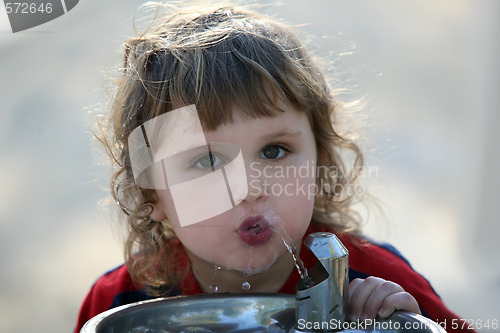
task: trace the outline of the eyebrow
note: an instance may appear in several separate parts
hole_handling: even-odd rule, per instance
[[[297,137],[301,135],[303,131],[299,130],[294,131],[284,130],[280,130],[280,131],[267,134],[262,137],[265,140],[270,140],[283,137]]]

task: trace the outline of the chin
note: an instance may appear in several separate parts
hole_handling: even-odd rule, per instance
[[[283,249],[273,250],[265,249],[265,253],[259,254],[254,253],[253,261],[249,262],[249,264],[243,267],[241,271],[247,274],[256,274],[263,273],[267,272],[270,268],[278,262],[282,261],[283,259],[292,258],[282,244]]]
[[[247,275],[253,275],[267,272],[274,262],[273,262],[266,265],[250,265],[243,267],[237,270],[240,271],[244,274]]]

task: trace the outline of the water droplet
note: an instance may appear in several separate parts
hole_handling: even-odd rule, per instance
[[[242,289],[245,290],[250,290],[251,286],[249,282],[243,282],[242,285]]]
[[[216,278],[217,272],[221,270],[222,268],[221,266],[215,265],[214,264],[214,268],[211,279],[211,284],[209,287],[209,291],[212,292],[217,292],[219,288],[218,287],[216,284]]]

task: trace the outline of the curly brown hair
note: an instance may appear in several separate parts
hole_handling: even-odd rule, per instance
[[[126,41],[123,72],[116,84],[112,106],[101,125],[102,135],[98,136],[115,165],[111,186],[113,197],[127,215],[129,231],[125,246],[125,257],[131,277],[138,283],[149,288],[151,294],[161,294],[166,288],[177,284],[183,273],[176,266],[177,250],[175,234],[168,221],[153,221],[150,216],[154,192],[137,186],[132,172],[127,139],[131,132],[146,121],[179,107],[194,104],[204,127],[209,130],[232,121],[232,106],[237,105],[248,117],[272,117],[277,111],[275,105],[279,98],[307,115],[314,134],[318,153],[317,166],[336,171],[319,173],[317,181],[322,191],[316,195],[312,222],[331,225],[341,232],[358,232],[361,224],[351,207],[354,194],[341,190],[358,179],[364,156],[355,142],[338,134],[334,127],[337,113],[340,108],[324,78],[303,45],[288,27],[256,13],[230,5],[215,7],[205,6],[180,10],[160,19],[145,32]],[[352,152],[354,157],[348,167],[343,155],[344,150]],[[161,9],[163,5],[157,3],[155,9]]]

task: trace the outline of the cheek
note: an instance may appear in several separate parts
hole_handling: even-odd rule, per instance
[[[316,191],[315,178],[305,175],[302,177],[289,177],[281,179],[276,179],[272,185],[271,190],[276,192],[278,188],[282,188],[282,193],[272,193],[274,204],[282,222],[280,222],[287,233],[296,245],[301,242],[302,238],[310,223],[314,206],[314,200]]]
[[[315,196],[318,191],[315,175],[314,162],[310,161],[306,163],[296,166],[294,170],[285,172],[283,177],[276,177],[270,181],[270,189],[271,195],[276,196],[283,201],[287,201],[291,209],[299,211],[301,210],[305,210],[304,214],[309,212],[309,208],[313,206]]]
[[[167,188],[167,190],[156,190],[156,196],[158,201],[154,204],[154,209],[158,211],[154,213],[157,215],[164,215],[168,220],[173,228],[179,227],[179,222],[177,214],[175,210],[173,200],[170,192]]]
[[[200,257],[204,257],[207,261],[213,261],[219,250],[219,247],[225,243],[232,236],[229,228],[225,227],[211,225],[207,220],[198,224],[184,227],[175,227],[174,230],[177,236],[181,242],[186,248]]]
[[[175,227],[174,230],[177,236],[183,245],[193,252],[198,252],[197,249],[203,248],[207,246],[207,242],[210,238],[210,234],[206,232],[208,232],[207,228],[202,228],[198,226],[192,226],[188,227]]]

